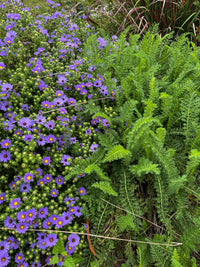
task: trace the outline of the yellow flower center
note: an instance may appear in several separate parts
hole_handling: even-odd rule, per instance
[[[24,219],[25,217],[24,213],[23,215],[22,213],[21,218]]]
[[[53,141],[53,138],[51,137],[50,136],[49,141]]]
[[[58,224],[60,225],[64,222],[61,221],[59,221]]]
[[[4,200],[4,197],[2,196],[1,195],[0,200]]]
[[[3,69],[3,66],[0,66],[0,69]]]
[[[48,160],[46,159],[43,161],[46,163],[48,163]]]
[[[17,206],[18,204],[18,202],[16,200],[14,203],[14,206]]]
[[[27,176],[27,180],[30,180],[31,178],[31,176]]]
[[[28,216],[31,217],[34,215],[31,213],[30,212]]]
[[[24,225],[22,225],[21,224],[20,229],[24,229]]]
[[[81,195],[83,192],[83,190],[80,190]]]
[[[21,256],[18,256],[17,259],[20,260],[21,258]]]

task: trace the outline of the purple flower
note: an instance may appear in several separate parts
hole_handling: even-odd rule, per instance
[[[4,253],[6,254],[0,254],[0,262],[1,266],[0,264],[1,267],[6,266],[8,265],[10,258],[8,254],[9,253]]]
[[[62,217],[58,217],[56,223],[56,227],[58,228],[62,228],[65,224],[65,219]]]
[[[72,247],[73,246],[69,246],[69,242],[65,247],[65,249],[70,257],[75,250],[76,250],[76,246]]]
[[[25,222],[21,222],[16,225],[16,229],[18,233],[25,233],[28,229],[28,224]]]
[[[42,178],[37,181],[37,185],[40,186],[46,184],[46,180],[45,182],[44,178]]]
[[[20,198],[17,198],[13,199],[10,203],[10,205],[11,209],[15,209],[19,208],[21,203],[22,203]]]
[[[27,212],[23,211],[19,211],[21,212],[18,212],[17,217],[17,219],[21,222],[25,222],[26,220]]]
[[[0,244],[0,255],[3,254],[7,253],[9,249],[9,243],[6,241],[1,241]]]
[[[81,213],[82,207],[76,206],[75,206],[74,207],[74,215],[78,217],[79,217],[83,214]]]
[[[6,202],[6,194],[3,192],[4,193],[0,194],[0,204],[2,204],[5,200]]]
[[[0,162],[6,162],[10,160],[11,159],[11,155],[9,151],[3,150],[0,154]]]
[[[16,263],[20,263],[24,261],[25,259],[23,254],[21,253],[17,253],[15,257],[15,261]]]
[[[38,218],[43,219],[48,215],[48,208],[47,207],[43,207],[39,209],[38,214]]]
[[[86,189],[84,187],[80,187],[82,188],[79,188],[78,193],[81,195],[85,195],[86,193]]]
[[[55,178],[55,181],[57,185],[62,185],[64,181],[64,178],[61,176],[59,176]],[[0,199],[1,199],[1,198],[0,197]]]
[[[33,221],[36,217],[37,213],[35,209],[33,208],[27,211],[26,212],[26,220],[29,221]]]
[[[75,204],[75,202],[74,198],[68,197],[67,196],[64,200],[64,203],[68,204],[67,205],[67,207],[69,207],[73,204]]]
[[[53,135],[47,135],[46,138],[45,138],[47,143],[54,143],[52,142],[56,141],[56,137]]]
[[[57,76],[58,80],[58,84],[60,85],[64,85],[62,84],[66,83],[67,80],[65,76],[61,75],[59,75]]]
[[[52,247],[55,246],[58,240],[57,235],[54,233],[50,234],[46,237],[46,240],[48,247]]]
[[[41,176],[42,176],[42,174],[43,172],[41,168],[37,168],[36,171],[35,169],[36,175]]]
[[[24,176],[24,180],[25,182],[29,182],[33,181],[33,177],[34,177],[32,173],[26,173]]]
[[[0,62],[0,70],[4,69],[6,66],[3,62]]]
[[[47,229],[53,225],[53,224],[49,218],[48,218],[43,221],[43,225],[42,225],[44,229]]]
[[[52,189],[50,195],[53,197],[55,197],[60,193],[56,190],[58,189]]]
[[[51,161],[50,157],[48,156],[44,157],[43,157],[42,161],[44,165],[49,165]]]
[[[29,108],[27,104],[24,104],[21,106],[22,110],[29,111]]]
[[[30,143],[33,138],[33,135],[28,134],[30,135],[25,135],[24,137],[24,141],[28,141]]]
[[[90,135],[91,134],[91,130],[89,129],[88,128],[85,132],[86,135]]]
[[[23,117],[25,118],[21,118],[18,123],[19,123],[19,125],[25,128],[28,128],[32,123],[32,121],[28,118],[30,117]]]
[[[61,114],[66,114],[67,112],[68,111],[64,108],[60,108],[59,110]]]
[[[66,225],[70,224],[73,219],[73,215],[71,214],[69,213],[71,212],[63,212],[62,214],[62,218],[64,218],[64,224]]]
[[[36,121],[36,123],[41,124],[45,123],[46,118],[42,115],[38,115],[40,116],[37,116]]]
[[[70,165],[70,162],[67,160],[72,159],[69,155],[63,155],[61,160],[61,164],[62,162],[64,166],[66,165]]]
[[[21,192],[25,192],[28,193],[31,188],[30,184],[26,183],[24,183],[20,185],[20,190]]]
[[[76,100],[73,98],[68,98],[68,100],[67,101],[69,105],[72,105],[76,103]]]
[[[108,121],[109,120],[103,119],[102,118],[102,122],[104,126],[108,127],[110,125]]]
[[[48,173],[43,177],[44,181],[49,182],[51,182],[52,178],[52,175],[49,175]]]
[[[52,121],[48,121],[45,125],[45,127],[49,129],[53,129],[55,125],[56,124]]]
[[[2,88],[1,89],[2,91],[6,91],[7,92],[12,90],[13,86],[12,85],[8,83],[4,83],[3,85],[2,83]]]
[[[48,247],[46,240],[42,240],[44,241],[38,242],[38,247],[44,250]]]
[[[85,175],[85,173],[81,173],[76,177],[81,178],[79,177],[84,177]]]
[[[73,247],[78,245],[80,240],[80,237],[76,234],[72,234],[68,237],[69,245],[69,246]]]
[[[37,142],[39,146],[44,146],[46,143],[46,139],[43,135],[39,135],[39,139],[35,141]]]
[[[100,80],[98,79],[94,81],[94,86],[97,87],[101,87],[102,84]]]
[[[5,220],[4,221],[4,226],[10,228],[14,228],[16,224],[16,221],[8,216],[7,216]]]
[[[90,147],[90,151],[93,152],[97,151],[97,149],[99,145],[97,144],[92,144]]]
[[[18,136],[22,136],[22,130],[21,132],[18,128],[14,133],[15,134]]]
[[[44,101],[43,100],[42,105],[44,108],[49,108],[50,106],[50,102],[48,101]]]

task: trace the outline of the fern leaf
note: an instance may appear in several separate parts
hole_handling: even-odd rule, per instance
[[[151,173],[151,174],[155,173],[153,174],[160,174],[160,171],[158,167],[158,164],[154,164],[148,159],[143,157],[139,159],[138,165],[130,166],[129,168],[132,174],[135,174],[139,176],[139,177],[145,174]]]
[[[109,162],[123,158],[129,155],[131,155],[131,152],[127,150],[123,147],[121,145],[117,145],[107,153],[103,161],[103,163],[108,162]]]
[[[92,172],[96,172],[96,174],[100,176],[101,179],[109,181],[111,180],[105,175],[100,167],[94,164],[92,164],[88,166],[84,171],[86,173],[91,174]]]
[[[125,216],[120,216],[120,217],[116,219],[116,222],[118,226],[120,231],[122,232],[127,229],[127,230],[131,228],[131,230],[135,230],[135,224],[134,224],[132,216],[129,214]]]
[[[98,182],[93,184],[92,183],[92,187],[93,187],[97,188],[101,190],[106,194],[112,195],[114,196],[118,196],[118,194],[111,186],[109,182]]]

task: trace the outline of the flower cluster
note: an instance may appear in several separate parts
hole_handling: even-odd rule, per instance
[[[0,260],[0,267],[15,263],[21,266],[41,266],[41,253],[46,256],[47,263],[51,254],[52,248],[60,237],[66,242],[66,251],[70,256],[83,244],[83,238],[73,234],[67,237],[63,234],[48,233],[48,230],[61,230],[71,231],[76,230],[81,220],[83,203],[82,198],[86,193],[82,178],[86,173],[81,173],[71,182],[66,182],[64,178],[81,159],[87,158],[98,150],[99,145],[96,136],[97,131],[105,131],[109,126],[108,120],[101,118],[91,121],[91,115],[83,105],[89,101],[110,96],[111,100],[115,98],[115,91],[109,92],[104,79],[96,70],[96,66],[90,64],[86,58],[80,56],[84,42],[88,36],[94,33],[94,28],[85,22],[85,15],[74,21],[70,20],[61,12],[54,10],[60,5],[48,0],[51,15],[41,14],[37,16],[32,16],[29,8],[25,8],[21,2],[15,3],[15,13],[9,12],[9,3],[0,6],[0,14],[2,18],[0,29],[5,35],[0,42],[0,125],[1,129],[0,144],[0,171],[3,175],[0,180],[0,202],[1,220],[5,227],[12,229],[0,234],[1,245]],[[37,229],[46,229],[47,233],[37,233]],[[100,41],[101,47],[105,46],[106,42]]]

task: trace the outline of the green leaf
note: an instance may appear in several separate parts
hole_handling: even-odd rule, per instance
[[[99,263],[96,261],[94,261],[90,263],[90,267],[99,267]]]
[[[73,259],[75,263],[78,263],[82,261],[84,259],[80,256],[82,255],[77,254],[73,254]]]
[[[99,182],[92,184],[92,188],[93,187],[97,188],[101,190],[106,194],[112,195],[114,196],[118,196],[118,194],[111,186],[109,182],[105,182],[101,181],[103,182]]]
[[[153,164],[149,159],[142,157],[144,158],[140,158],[138,163],[137,165],[133,165],[129,167],[129,168],[131,172],[132,173],[138,175],[139,177],[146,174],[151,173],[151,174],[155,173],[156,174],[160,174],[160,171],[158,167],[158,164]]]
[[[60,239],[59,239],[55,246],[53,248],[53,253],[56,254],[63,253],[61,252],[65,251],[64,244],[62,240]]]
[[[120,231],[123,232],[125,229],[130,228],[133,230],[135,229],[135,224],[134,224],[132,216],[129,214],[125,216],[121,216],[117,219],[116,220],[118,226]]]
[[[63,262],[64,266],[69,267],[75,267],[75,263],[72,257],[71,256],[67,256],[65,261]]]
[[[127,155],[131,155],[131,152],[127,150],[122,146],[121,145],[117,145],[113,147],[106,155],[103,161],[103,163],[108,162],[109,162],[123,158],[127,156]]]
[[[58,255],[54,255],[49,263],[50,264],[55,264],[59,262],[59,260]]]
[[[104,174],[101,168],[98,166],[94,164],[90,164],[84,171],[86,173],[91,174],[92,172],[96,172],[96,174],[100,176],[101,179],[109,181],[111,180],[106,176]]]

